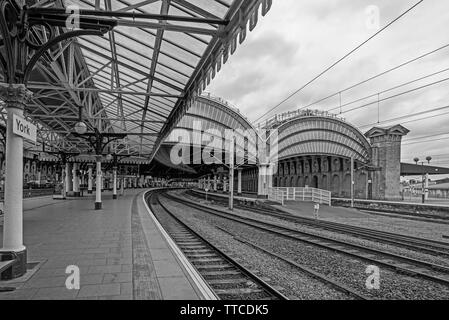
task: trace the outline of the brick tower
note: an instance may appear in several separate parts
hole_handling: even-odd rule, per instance
[[[372,195],[373,199],[384,200],[396,200],[400,199],[400,181],[401,159],[401,147],[402,137],[407,135],[410,131],[401,125],[396,125],[389,127],[375,127],[368,131],[365,135],[370,141],[372,148],[372,165],[378,169],[372,172]]]

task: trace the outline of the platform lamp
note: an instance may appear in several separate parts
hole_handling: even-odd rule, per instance
[[[95,152],[96,158],[96,170],[97,174],[96,179],[96,193],[95,210],[102,210],[101,191],[102,174],[101,171],[101,162],[103,155],[103,150],[112,142],[120,139],[124,139],[127,135],[126,133],[106,133],[108,132],[101,133],[98,129],[94,128],[93,132],[87,132],[87,126],[82,120],[81,115],[80,117],[80,121],[76,124],[75,129],[76,130],[75,135],[87,141]],[[80,107],[80,116],[82,109]]]
[[[421,161],[421,165],[422,171],[421,169],[422,175],[422,203],[424,204],[426,199],[427,187],[427,176],[425,176],[425,174],[424,165],[425,161]],[[425,158],[429,165],[433,157],[428,156]],[[421,160],[417,157],[413,159],[418,166],[419,161]]]
[[[77,134],[82,135],[86,134],[87,132],[87,127],[86,123],[82,120],[82,106],[78,106],[78,122],[75,124],[74,129]]]

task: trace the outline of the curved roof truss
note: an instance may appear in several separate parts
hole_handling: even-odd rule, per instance
[[[71,5],[78,5],[81,16],[85,15],[90,19],[112,19],[115,27],[101,36],[83,36],[66,40],[50,48],[38,62],[26,87],[35,93],[27,112],[28,119],[39,125],[39,144],[44,143],[56,150],[89,152],[89,146],[82,140],[72,134],[74,126],[78,119],[78,105],[83,107],[83,118],[91,128],[110,133],[127,133],[128,137],[117,143],[115,148],[124,152],[137,153],[151,160],[164,140],[188,110],[196,96],[200,95],[245,38],[257,25],[260,15],[266,15],[272,4],[272,0],[76,0],[53,0],[49,1],[37,1],[29,8],[30,16],[55,17],[64,21],[66,8]],[[31,27],[37,41],[46,42],[46,32],[41,26],[35,25]],[[55,35],[67,32],[64,22],[61,26],[55,27]],[[6,113],[2,109],[0,121],[6,123]],[[0,81],[7,81],[6,75],[0,75]],[[41,147],[30,145],[30,149]]]
[[[251,123],[235,108],[231,106],[225,101],[219,98],[213,97],[209,94],[198,97],[182,119],[177,125],[171,135],[163,142],[167,144],[177,143],[178,139],[177,135],[182,133],[183,130],[186,134],[191,135],[194,130],[198,129],[202,132],[210,131],[210,135],[220,138],[225,138],[225,130],[231,130],[235,131],[237,145],[243,146],[245,137],[245,132],[254,133],[256,132]],[[255,146],[255,142],[248,138],[248,142]],[[191,141],[188,138],[183,141]]]
[[[245,149],[245,156],[257,162],[256,151],[256,131],[250,122],[235,108],[231,106],[225,101],[207,94],[197,97],[184,116],[178,123],[176,127],[163,143],[163,148],[160,149],[155,158],[160,162],[170,167],[174,167],[166,155],[174,144],[183,143],[188,143],[192,146],[199,146],[204,147],[210,144],[210,141],[205,141],[212,137],[214,138],[213,145],[223,148],[227,142],[225,132],[227,130],[232,130],[236,138],[236,145]],[[195,141],[193,138],[193,132],[204,135],[201,141]],[[187,171],[184,165],[176,167],[180,170]],[[251,134],[255,135],[252,138]]]
[[[365,136],[359,130],[347,123],[335,117],[313,116],[302,116],[288,121],[284,123],[278,128],[279,132],[279,159],[281,160],[293,157],[312,155],[331,155],[349,158],[354,157],[355,160],[365,163],[371,162],[371,146]]]

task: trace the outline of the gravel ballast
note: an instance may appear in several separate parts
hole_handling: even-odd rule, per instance
[[[168,207],[193,228],[218,245],[235,254],[253,268],[258,270],[278,284],[285,288],[288,293],[298,299],[348,299],[347,295],[342,293],[334,294],[335,290],[321,284],[318,280],[302,275],[301,278],[307,279],[305,283],[295,276],[301,273],[295,268],[275,258],[270,257],[250,246],[240,243],[231,236],[215,227],[218,226],[240,237],[245,238],[265,248],[287,257],[348,286],[368,296],[383,299],[447,299],[449,296],[448,287],[425,280],[397,274],[385,268],[381,268],[381,286],[379,290],[367,290],[365,285],[368,275],[364,272],[368,266],[366,262],[314,246],[268,234],[259,230],[201,212],[190,207],[187,211],[184,205],[166,201]],[[256,215],[260,220],[260,215],[253,213],[244,213]],[[292,281],[293,273],[296,278]],[[292,223],[288,222],[289,227]]]

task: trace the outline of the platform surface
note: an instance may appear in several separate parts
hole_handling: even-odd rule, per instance
[[[449,199],[443,199],[445,198],[437,199],[427,199],[423,205],[422,200],[421,198],[406,198],[403,200],[390,201],[380,200],[371,200],[359,199],[355,199],[356,202],[381,203],[389,204],[404,205],[409,205],[427,207],[434,207],[449,208]],[[342,198],[332,198],[335,200],[340,200],[348,202],[350,201],[350,199]]]
[[[265,202],[268,200],[264,199],[259,199],[256,194],[252,193],[243,193],[239,196],[236,191],[234,194],[234,199],[237,200],[244,200],[252,202],[256,201]],[[224,198],[229,198],[229,192],[217,191],[210,191],[209,190],[208,195],[221,197]],[[195,192],[205,195],[207,193],[203,190],[199,189],[194,189]]]
[[[143,190],[126,190],[124,196],[119,196],[119,200],[112,200],[112,194],[107,192],[103,193],[103,210],[94,211],[95,196],[86,196],[78,199],[54,200],[50,197],[24,200],[24,242],[28,252],[28,263],[39,262],[24,277],[11,281],[0,281],[0,287],[16,287],[15,291],[0,294],[0,300],[9,299],[101,299],[145,300],[178,299],[194,300],[201,298],[197,290],[154,225],[143,203]],[[71,290],[66,287],[66,282],[71,273],[66,273],[67,267],[73,265],[80,269],[80,288]],[[3,230],[0,226],[0,248],[2,240]]]

